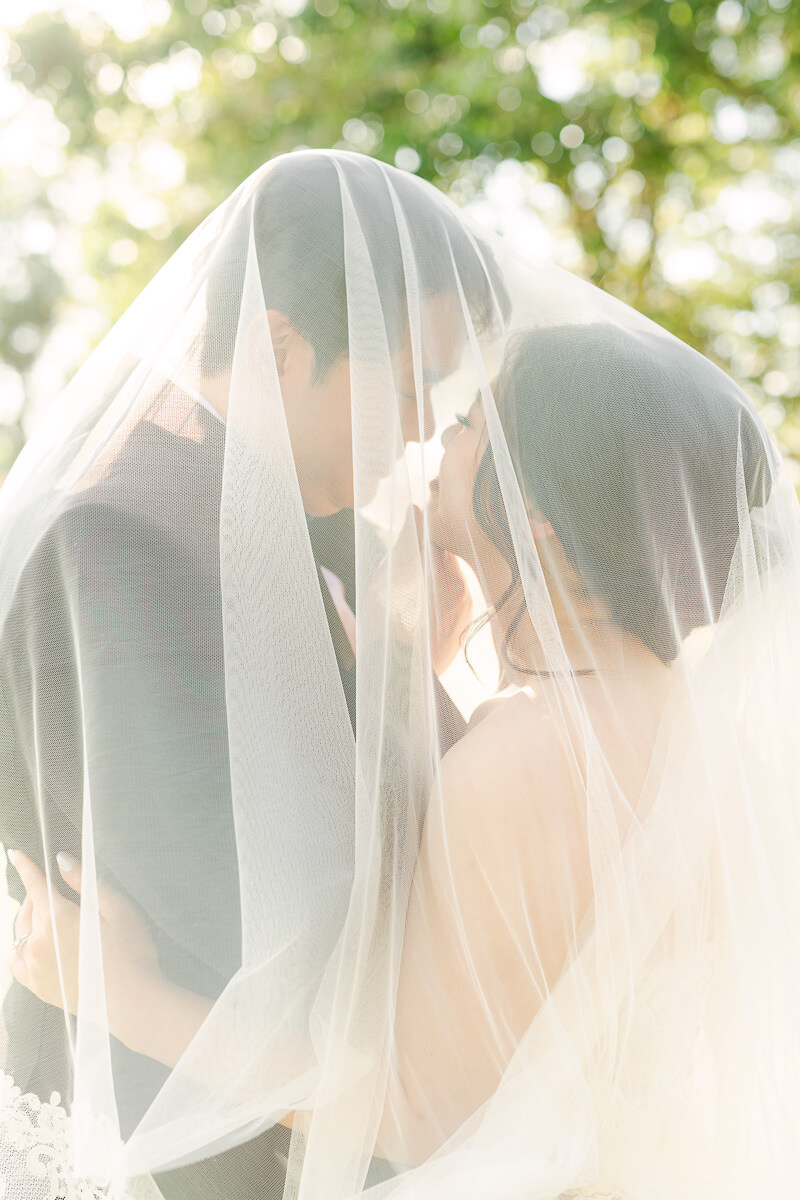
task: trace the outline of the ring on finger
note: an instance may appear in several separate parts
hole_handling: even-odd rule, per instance
[[[21,954],[23,948],[33,935],[29,932],[15,938],[13,944],[14,953]]]

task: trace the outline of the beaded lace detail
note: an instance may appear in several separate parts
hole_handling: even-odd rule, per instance
[[[49,1103],[32,1094],[23,1094],[10,1075],[0,1072],[0,1200],[109,1200],[108,1188],[84,1179],[76,1179],[71,1169],[70,1121],[58,1092],[52,1093]]]

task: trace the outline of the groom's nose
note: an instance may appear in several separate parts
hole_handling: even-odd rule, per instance
[[[423,427],[420,431],[420,423],[416,400],[410,400],[404,407],[401,420],[402,435],[405,443],[412,442],[428,441],[433,435],[435,431],[435,420],[430,399],[430,388],[426,387],[423,391],[423,398],[422,413]]]

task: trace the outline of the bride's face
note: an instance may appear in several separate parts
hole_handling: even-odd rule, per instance
[[[485,419],[480,398],[476,398],[466,413],[458,414],[455,422],[442,433],[443,454],[438,479],[432,481],[428,511],[432,540],[442,548],[458,555],[474,566],[492,548],[476,521],[473,504],[473,493],[478,465],[486,446]]]

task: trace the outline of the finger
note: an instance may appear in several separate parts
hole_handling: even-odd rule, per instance
[[[33,923],[33,902],[27,894],[17,915],[14,925],[14,934],[15,938],[20,938],[32,932]]]
[[[31,899],[35,907],[41,907],[46,910],[49,906],[49,894],[46,876],[36,863],[27,855],[23,852],[18,850],[8,850],[8,859],[19,875],[27,894]]]
[[[130,910],[129,902],[116,890],[98,878],[96,884],[98,906],[101,916],[108,920],[118,919]],[[75,857],[66,852],[59,852],[56,857],[60,872],[66,883],[78,894],[82,895],[84,883],[82,865]]]
[[[56,860],[62,877],[69,887],[79,894],[81,893],[82,881],[82,868],[80,862],[72,855],[66,852],[62,851],[56,855]]]

